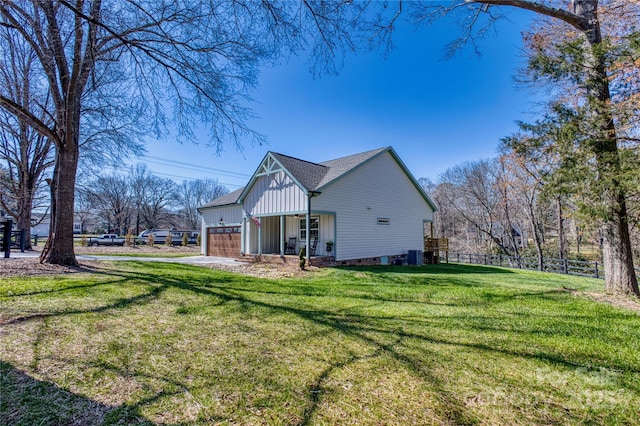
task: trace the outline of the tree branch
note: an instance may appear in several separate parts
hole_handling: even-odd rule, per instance
[[[506,6],[510,6],[535,12],[547,16],[559,19],[582,31],[588,30],[588,24],[587,20],[575,14],[565,10],[545,5],[538,1],[524,0],[465,0],[465,3],[474,3],[487,5]]]

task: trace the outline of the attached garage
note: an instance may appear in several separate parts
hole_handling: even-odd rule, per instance
[[[218,226],[214,227],[208,228],[207,253],[208,256],[228,257],[238,257],[241,250],[241,230],[240,226]]]

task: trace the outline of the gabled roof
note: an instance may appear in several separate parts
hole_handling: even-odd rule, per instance
[[[387,152],[391,155],[430,207],[435,211],[436,207],[391,147],[385,147],[320,163],[315,163],[299,159],[275,152],[268,152],[246,186],[206,204],[201,208],[222,206],[241,203],[257,179],[262,175],[281,170],[288,174],[304,192],[320,192],[326,187],[350,173],[375,157]]]
[[[290,174],[302,187],[306,192],[317,191],[321,188],[326,186],[335,180],[354,169],[368,160],[373,157],[390,148],[380,148],[378,149],[369,151],[324,162],[320,163],[314,163],[277,153],[272,152],[270,153]]]
[[[221,206],[237,204],[240,195],[245,188],[243,187],[239,189],[229,193],[214,200],[198,208],[216,207],[220,207]]]

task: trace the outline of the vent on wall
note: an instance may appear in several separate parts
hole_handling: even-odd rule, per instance
[[[390,218],[377,218],[377,224],[380,225],[390,225]]]

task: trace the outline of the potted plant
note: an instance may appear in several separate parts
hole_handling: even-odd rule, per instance
[[[325,247],[327,252],[330,253],[332,251],[333,245],[334,244],[333,241],[327,241],[326,243],[326,247]]]

